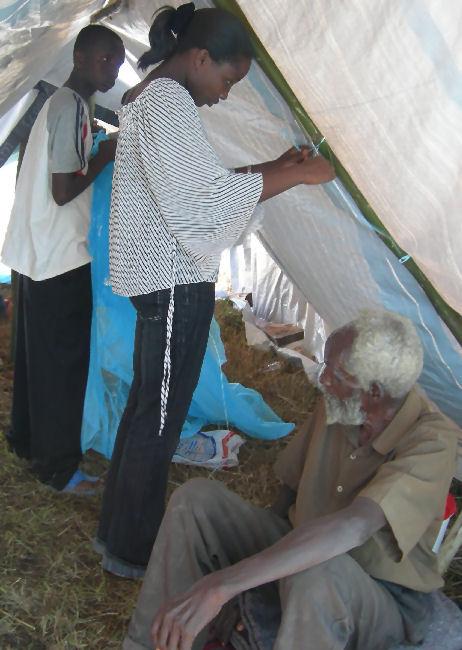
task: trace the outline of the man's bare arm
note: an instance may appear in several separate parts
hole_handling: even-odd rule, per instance
[[[359,497],[348,507],[336,513],[322,517],[296,528],[267,549],[224,570],[219,580],[223,585],[224,590],[230,592],[231,596],[259,585],[288,576],[325,561],[350,550],[366,542],[370,536],[386,524],[386,519],[380,506],[370,499]]]
[[[370,536],[386,524],[386,519],[380,506],[368,498],[359,497],[348,507],[338,512],[299,526],[268,548],[227,568],[205,576],[186,592],[162,605],[153,622],[152,633],[154,644],[162,650],[189,650],[195,637],[218,613],[223,605],[234,596],[249,589],[294,574],[346,552],[366,542]]]

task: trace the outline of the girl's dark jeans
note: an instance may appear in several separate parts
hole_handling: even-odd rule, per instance
[[[171,371],[165,428],[159,437],[160,411],[160,397],[166,336],[166,327],[170,290],[162,290],[149,294],[130,298],[137,311],[133,364],[134,375],[128,399],[118,430],[105,488],[97,538],[106,544],[106,549],[110,554],[135,565],[147,565],[155,538],[163,516],[169,465],[178,443],[180,435],[200,373],[208,339],[209,329],[214,307],[214,283],[204,283],[176,286],[171,347]]]

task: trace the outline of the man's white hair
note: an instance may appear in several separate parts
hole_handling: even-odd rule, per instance
[[[412,322],[408,318],[386,310],[369,309],[361,311],[359,317],[344,327],[354,330],[355,336],[350,352],[346,354],[344,364],[346,370],[355,377],[362,389],[369,390],[372,382],[376,383],[383,392],[394,398],[404,397],[409,392],[416,382],[422,370],[423,364],[423,350],[416,330]]]

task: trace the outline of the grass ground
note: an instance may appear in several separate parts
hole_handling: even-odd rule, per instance
[[[68,650],[82,648],[101,650],[119,648],[135,603],[140,583],[117,578],[102,571],[98,557],[91,549],[91,541],[95,532],[100,506],[100,496],[86,498],[54,494],[41,487],[31,474],[27,463],[10,455],[0,434],[0,505],[1,509],[0,548],[0,649],[5,650]],[[283,419],[301,424],[311,410],[316,399],[316,393],[308,383],[303,372],[281,360],[274,371],[275,355],[250,349],[246,346],[240,315],[221,300],[216,306],[216,317],[220,324],[228,359],[224,367],[228,379],[259,390],[264,398]],[[194,476],[208,476],[225,482],[230,488],[262,507],[270,504],[277,489],[277,482],[270,471],[275,458],[288,439],[271,442],[247,439],[239,453],[240,465],[232,470],[211,471],[182,465],[172,465],[170,473],[170,489]],[[12,370],[7,361],[9,349],[9,322],[0,321],[0,358],[3,362],[0,371],[0,431],[8,427],[12,385]],[[462,568],[456,559],[448,575],[447,593],[456,600],[462,601]],[[84,460],[84,468],[93,473],[104,473],[108,462],[95,452],[88,452]]]

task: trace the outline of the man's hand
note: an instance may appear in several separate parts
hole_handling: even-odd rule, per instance
[[[367,497],[357,497],[350,505],[338,511],[299,525],[270,546],[259,552],[230,566],[210,574],[203,578],[184,593],[162,604],[154,620],[151,631],[154,644],[160,650],[190,650],[194,639],[201,630],[217,616],[224,604],[243,591],[289,576],[326,561],[365,543],[370,537],[387,523],[381,506]]]
[[[152,640],[158,650],[190,650],[193,642],[198,633],[217,616],[227,599],[223,594],[223,590],[219,587],[217,578],[219,571],[202,579],[186,592],[163,603],[154,619],[151,630]]]

